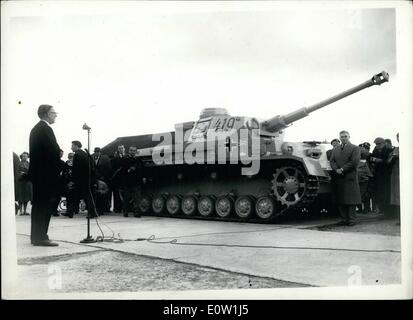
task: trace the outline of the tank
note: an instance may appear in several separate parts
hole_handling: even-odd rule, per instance
[[[252,117],[232,116],[223,108],[207,108],[202,110],[198,120],[176,124],[174,131],[157,134],[119,138],[104,148],[103,152],[112,153],[116,144],[133,145],[139,146],[138,154],[143,164],[142,181],[136,182],[142,184],[142,193],[138,201],[139,209],[143,215],[157,215],[173,217],[255,222],[271,222],[295,213],[332,212],[330,174],[331,170],[326,155],[326,146],[320,141],[288,142],[284,140],[285,130],[295,122],[332,103],[374,85],[379,85],[389,80],[388,74],[383,71],[367,81],[334,96],[308,107],[303,107],[285,115],[279,115],[263,121]]]

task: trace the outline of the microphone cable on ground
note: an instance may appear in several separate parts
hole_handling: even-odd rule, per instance
[[[358,249],[342,248],[320,247],[312,247],[290,246],[251,245],[233,244],[224,244],[204,243],[190,242],[186,243],[178,242],[177,238],[162,241],[156,240],[156,236],[152,235],[146,238],[127,239],[121,237],[120,233],[117,233],[118,237],[115,237],[115,232],[106,224],[101,221],[101,223],[107,227],[112,233],[112,237],[105,237],[105,236],[99,224],[98,218],[95,218],[96,222],[101,232],[102,236],[97,237],[97,242],[112,242],[117,243],[146,241],[153,244],[167,244],[185,246],[198,246],[217,247],[240,248],[268,249],[302,250],[312,250],[335,251],[360,252],[393,253],[401,253],[401,250],[383,249]]]

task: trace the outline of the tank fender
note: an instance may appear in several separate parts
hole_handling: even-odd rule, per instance
[[[290,155],[292,156],[279,156],[272,158],[273,157],[266,159],[269,160],[275,160],[275,159],[279,160],[283,159],[284,160],[290,159],[301,163],[305,169],[307,174],[310,175],[319,176],[329,178],[329,176],[321,166],[319,162],[319,160],[310,158],[303,158],[294,156]]]

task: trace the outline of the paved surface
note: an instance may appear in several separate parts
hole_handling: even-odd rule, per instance
[[[17,216],[16,221],[19,288],[23,293],[49,291],[51,276],[61,271],[61,285],[58,289],[62,292],[168,290],[211,289],[235,288],[239,289],[314,286],[347,286],[354,278],[355,273],[363,285],[386,284],[400,284],[400,227],[392,220],[382,220],[373,215],[360,216],[360,223],[355,227],[338,227],[333,225],[338,219],[332,218],[288,221],[270,225],[149,217],[136,218],[132,217],[126,218],[115,215],[105,215],[99,219],[101,229],[106,237],[114,236],[124,241],[107,241],[81,245],[78,241],[85,237],[86,220],[84,215],[79,215],[72,219],[61,217],[52,217],[49,232],[50,239],[59,242],[60,246],[49,248],[31,246],[29,242],[30,216]],[[91,232],[95,237],[102,234],[93,220]]]

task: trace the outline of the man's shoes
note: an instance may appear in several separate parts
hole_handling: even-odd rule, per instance
[[[51,247],[54,246],[58,246],[58,244],[50,241],[51,240],[44,240],[40,241],[32,242],[32,245],[35,246],[47,246]]]
[[[60,216],[58,212],[54,212],[52,215],[55,217],[56,217]]]
[[[139,218],[141,218],[141,214],[139,213],[134,213],[134,217]]]
[[[128,217],[128,213],[123,213],[123,217]]]

